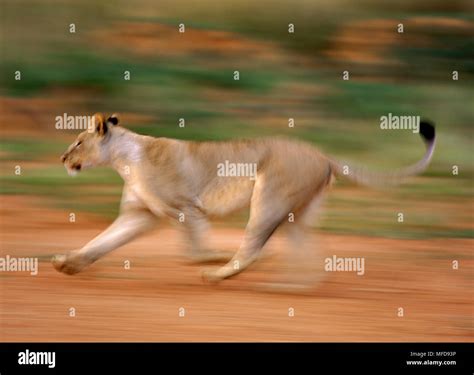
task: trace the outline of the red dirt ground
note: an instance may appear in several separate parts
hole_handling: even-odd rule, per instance
[[[0,215],[2,231],[0,256],[41,256],[38,276],[15,272],[0,272],[0,341],[297,341],[472,341],[472,240],[461,239],[403,240],[368,237],[322,234],[317,237],[323,256],[365,256],[366,272],[363,277],[347,272],[327,273],[319,286],[305,295],[267,293],[255,289],[256,282],[278,278],[284,265],[281,255],[286,245],[280,235],[269,244],[266,256],[254,267],[234,278],[217,285],[207,285],[199,278],[201,266],[189,265],[183,256],[183,243],[178,229],[166,225],[154,232],[127,245],[99,261],[81,274],[69,277],[56,272],[48,261],[52,255],[79,247],[107,226],[107,222],[79,214],[76,223],[67,223],[67,212],[44,208],[38,200],[25,197],[3,196]],[[214,248],[230,250],[237,248],[243,231],[236,229],[216,229],[211,232]],[[454,271],[450,265],[453,259],[459,260],[460,268]],[[179,307],[185,307],[185,317],[178,317]],[[398,307],[404,307],[404,317],[397,317]],[[130,259],[131,269],[125,270],[122,263]],[[76,317],[69,317],[70,307],[75,307]],[[294,309],[295,315],[289,318],[289,307]]]

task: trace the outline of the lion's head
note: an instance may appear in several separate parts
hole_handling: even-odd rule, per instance
[[[117,125],[119,122],[117,115],[113,115],[107,118],[102,114],[95,114],[93,117],[93,123],[94,127],[92,132],[86,131],[80,133],[76,139],[63,154],[60,158],[70,175],[74,175],[83,169],[104,164],[108,161],[108,157],[106,147],[107,142],[110,137],[110,131],[111,127]]]

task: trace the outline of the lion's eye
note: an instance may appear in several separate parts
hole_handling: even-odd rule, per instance
[[[76,147],[79,147],[82,143],[82,141],[78,141],[78,144],[77,142]]]

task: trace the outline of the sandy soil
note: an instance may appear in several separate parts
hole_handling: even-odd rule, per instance
[[[261,262],[241,275],[217,285],[207,285],[199,278],[202,267],[186,263],[183,240],[179,229],[166,225],[110,254],[79,275],[67,276],[57,273],[48,262],[51,255],[80,247],[109,224],[92,216],[78,215],[76,223],[68,223],[68,212],[46,208],[37,200],[25,197],[3,196],[1,207],[1,256],[40,256],[38,276],[17,272],[0,272],[0,341],[325,341],[472,341],[472,241],[464,239],[404,240],[325,234],[311,235],[311,245],[319,248],[323,256],[365,256],[365,276],[347,272],[325,272],[323,281],[306,295],[281,294],[258,291],[255,287],[259,282],[283,279],[285,241],[280,234],[270,242]],[[237,248],[243,230],[217,228],[211,232],[213,247],[230,250]],[[460,269],[452,270],[452,260],[460,260]],[[397,317],[398,307],[404,307],[404,317]],[[71,306],[76,310],[76,317],[68,316]],[[124,260],[130,260],[131,269],[124,269]],[[185,308],[185,317],[178,316],[180,307]],[[294,309],[294,316],[289,316],[289,308]]]

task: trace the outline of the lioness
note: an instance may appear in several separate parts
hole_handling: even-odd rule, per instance
[[[224,266],[214,270],[206,271],[203,276],[209,281],[218,281],[239,273],[256,260],[262,248],[276,229],[293,215],[294,220],[289,227],[297,236],[311,221],[311,208],[316,204],[324,190],[329,186],[334,175],[341,175],[360,183],[368,185],[378,185],[396,182],[404,177],[416,174],[424,170],[432,157],[435,145],[435,127],[427,122],[420,122],[420,133],[428,148],[422,160],[404,170],[383,175],[369,173],[363,168],[350,167],[324,155],[310,145],[299,141],[274,138],[223,142],[198,142],[143,136],[118,126],[119,121],[116,115],[105,117],[101,114],[95,114],[95,132],[83,131],[60,158],[68,172],[74,174],[84,169],[96,166],[110,166],[118,172],[125,182],[119,215],[112,225],[82,248],[53,258],[52,263],[57,270],[69,274],[75,274],[107,253],[128,242],[138,235],[152,228],[157,217],[167,216],[180,221],[185,225],[191,241],[191,256],[196,260],[210,261],[220,255],[201,249],[203,235],[208,223],[207,217],[225,215],[250,204],[250,216],[240,248]],[[256,165],[255,174],[247,176],[229,171],[228,175],[218,172],[223,164],[228,165]]]

